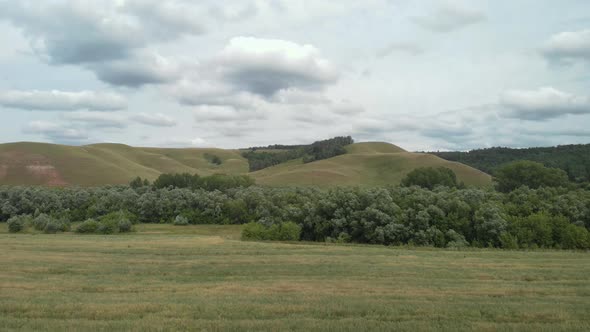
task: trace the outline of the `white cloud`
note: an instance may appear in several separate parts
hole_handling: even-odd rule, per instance
[[[545,42],[542,49],[543,54],[550,60],[561,61],[585,60],[590,61],[590,29],[570,32],[561,32],[550,37],[548,41]]]
[[[23,133],[30,134],[41,135],[55,142],[73,144],[77,144],[88,140],[88,137],[86,133],[77,129],[63,126],[55,123],[43,121],[32,121],[23,128]]]
[[[146,113],[139,113],[131,116],[131,120],[141,124],[157,127],[173,127],[177,125],[177,122],[172,118],[161,113],[150,114]]]
[[[88,91],[71,92],[55,90],[49,91],[43,91],[33,90],[29,91],[11,90],[6,91],[0,91],[0,105],[10,108],[35,111],[35,110],[44,111],[67,111],[86,110],[105,111],[120,110],[127,107],[126,99],[122,96],[117,94]]]
[[[542,120],[559,117],[569,114],[590,114],[590,99],[586,96],[579,96],[569,93],[561,91],[551,87],[544,87],[536,90],[522,90],[508,91],[502,94],[500,101],[501,104],[508,109],[503,114],[509,117],[528,120]]]
[[[199,106],[193,110],[193,114],[197,122],[223,122],[257,120],[266,118],[265,112],[261,110],[236,110],[235,108],[226,106]]]
[[[83,112],[79,112],[65,113],[62,117],[66,120],[72,121],[72,122],[84,124],[91,128],[117,128],[121,129],[127,127],[128,123],[127,119],[119,114],[115,113],[103,112],[81,111]]]
[[[172,137],[165,140],[157,144],[160,146],[184,148],[189,147],[208,147],[211,145],[204,139],[199,137],[191,138]]]
[[[445,3],[427,16],[416,17],[413,19],[415,23],[426,29],[436,32],[450,32],[464,27],[482,22],[486,20],[486,16],[484,12],[474,9],[464,7],[455,3]]]
[[[378,58],[383,58],[395,53],[410,54],[408,55],[416,56],[425,52],[424,48],[416,43],[412,42],[393,42],[384,47],[380,49],[375,53]]]
[[[217,70],[221,73],[224,80],[235,88],[263,96],[270,97],[280,90],[291,88],[308,89],[320,89],[324,86],[336,82],[338,74],[333,64],[321,56],[320,51],[311,45],[301,45],[290,41],[273,39],[264,39],[249,37],[236,37],[231,39],[229,43],[216,58],[212,61],[219,66]]]

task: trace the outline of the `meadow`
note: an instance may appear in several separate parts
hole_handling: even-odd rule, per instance
[[[0,330],[90,330],[95,331],[230,330],[302,330],[358,331],[363,330],[470,330],[493,331],[515,330],[534,331],[590,331],[590,257],[586,251],[516,251],[485,249],[446,250],[442,249],[306,243],[243,242],[239,240],[241,226],[206,225],[198,226],[178,226],[155,224],[140,224],[134,233],[122,235],[32,234],[8,234],[5,223],[0,226]]]

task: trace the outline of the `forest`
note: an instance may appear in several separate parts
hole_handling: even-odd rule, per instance
[[[265,147],[253,147],[242,153],[242,156],[248,160],[250,171],[255,171],[280,164],[287,161],[302,158],[304,163],[313,162],[313,161],[326,159],[346,153],[345,146],[353,144],[354,140],[349,136],[344,137],[336,137],[329,139],[315,142],[308,145],[273,145]]]
[[[29,227],[49,233],[67,231],[74,225],[77,233],[112,233],[132,231],[135,223],[170,223],[180,226],[190,224],[246,224],[242,238],[264,240],[299,240],[308,241],[444,247],[549,248],[590,249],[590,192],[569,183],[564,171],[542,167],[538,163],[520,162],[509,166],[497,180],[499,190],[463,187],[447,170],[427,168],[414,170],[401,185],[376,188],[337,188],[325,191],[312,188],[273,188],[253,186],[246,178],[229,177],[220,181],[224,176],[203,177],[184,175],[163,175],[153,183],[137,179],[129,186],[113,186],[90,188],[0,187],[0,220],[8,222],[10,232],[20,232]],[[540,173],[522,180],[535,182],[515,184],[523,170]]]
[[[497,147],[473,150],[466,152],[428,152],[447,160],[463,163],[483,171],[489,174],[493,174],[498,167],[507,163],[519,160],[526,160],[539,162],[548,167],[558,168],[565,171],[570,181],[581,183],[586,182],[590,182],[590,144],[578,145],[563,145],[552,147],[544,147],[517,149],[501,147]]]

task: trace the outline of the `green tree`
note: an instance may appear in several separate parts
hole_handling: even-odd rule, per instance
[[[529,188],[536,189],[540,187],[566,187],[569,183],[566,172],[560,169],[546,167],[539,163],[530,161],[517,161],[505,165],[497,169],[494,175],[494,180],[499,191],[504,192],[509,192],[523,186],[528,186]]]
[[[432,189],[437,186],[458,187],[456,175],[451,169],[443,167],[434,168],[432,167],[421,167],[413,170],[409,173],[406,176],[402,181],[402,186],[410,186],[414,185],[429,189]]]

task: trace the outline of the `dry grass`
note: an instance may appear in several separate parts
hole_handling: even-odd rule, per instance
[[[303,330],[357,331],[362,330],[473,330],[586,331],[590,329],[590,255],[581,252],[551,251],[517,252],[493,250],[451,251],[427,249],[405,249],[374,246],[342,246],[318,244],[241,242],[237,240],[240,226],[199,226],[141,225],[135,234],[114,236],[62,234],[54,235],[6,234],[4,224],[0,230],[0,330],[132,330],[141,331],[182,330]]]

